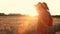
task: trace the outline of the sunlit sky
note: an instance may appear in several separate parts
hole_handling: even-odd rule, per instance
[[[50,10],[49,10],[52,15],[60,15],[60,0],[0,0],[0,13],[6,13],[7,14],[11,13],[15,13],[28,14],[32,15],[36,14],[36,11],[34,5],[35,5],[39,2],[46,2]]]

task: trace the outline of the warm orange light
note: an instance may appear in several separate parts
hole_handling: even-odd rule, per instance
[[[38,16],[38,14],[35,7],[33,6],[35,5],[31,6],[27,5],[29,6],[25,7],[28,9],[24,12],[24,11],[21,13],[27,15],[32,16]],[[28,7],[29,8],[27,8],[27,7]],[[23,10],[24,10],[24,9],[23,8]]]

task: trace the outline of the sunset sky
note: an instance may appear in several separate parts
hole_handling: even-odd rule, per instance
[[[52,15],[60,15],[60,0],[0,0],[0,12],[3,13],[9,14],[10,13],[17,13],[26,14],[35,15],[36,14],[37,15],[34,5],[35,5],[39,2],[46,2],[50,10],[49,10]]]

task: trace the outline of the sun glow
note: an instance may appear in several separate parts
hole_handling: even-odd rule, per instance
[[[32,6],[28,8],[31,8],[27,10],[29,11],[21,14],[25,14],[31,16],[38,16],[38,14],[34,6]]]
[[[10,13],[18,13],[28,15],[33,16],[37,16],[38,15],[36,10],[34,6],[37,2],[33,0],[0,0],[0,7],[1,11],[0,9],[1,13],[9,14]]]
[[[21,6],[23,8],[22,10],[23,12],[21,12],[21,14],[29,15],[29,16],[38,16],[38,14],[34,5],[35,4],[30,2],[30,3],[28,2],[28,4],[26,4],[26,6],[24,5],[24,7],[23,6]],[[24,8],[25,8],[25,9]]]

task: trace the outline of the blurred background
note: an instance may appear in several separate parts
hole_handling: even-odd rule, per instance
[[[27,26],[29,23],[28,22],[30,22],[32,24],[32,23],[35,23],[35,24],[32,25],[37,25],[36,23],[37,23],[37,17],[36,17],[38,15],[36,9],[35,9],[34,5],[36,5],[38,2],[46,2],[49,8],[49,11],[50,12],[53,19],[53,27],[50,29],[53,30],[53,33],[60,34],[60,8],[59,7],[60,7],[60,4],[59,4],[60,2],[59,2],[60,0],[0,0],[0,34],[20,34],[18,33],[18,28],[21,28],[22,25],[22,23],[27,24],[26,27],[29,27]],[[36,28],[36,26],[33,26],[29,28],[32,28],[33,32],[35,27]],[[26,30],[27,28],[25,28]],[[34,17],[33,16],[34,16]],[[33,28],[32,27],[33,27]]]

